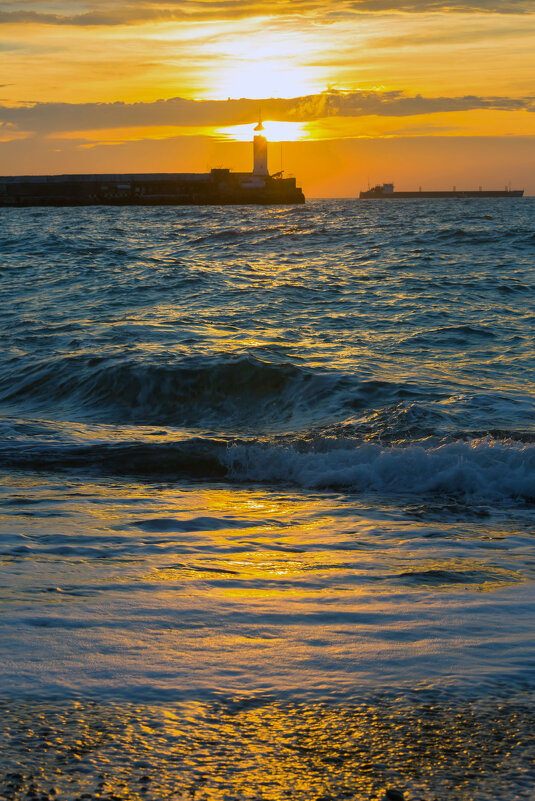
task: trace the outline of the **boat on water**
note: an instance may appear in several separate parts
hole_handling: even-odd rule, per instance
[[[394,183],[386,183],[360,192],[359,199],[413,199],[436,198],[518,198],[524,196],[524,190],[513,190],[509,188],[502,190],[485,190],[481,189],[475,190],[457,190],[455,186],[452,190],[434,191],[430,191],[419,189],[419,191],[394,191]]]

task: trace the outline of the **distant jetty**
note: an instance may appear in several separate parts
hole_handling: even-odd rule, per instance
[[[199,205],[261,204],[298,204],[306,202],[301,188],[296,186],[296,178],[284,177],[283,170],[270,176],[267,165],[267,139],[262,135],[263,127],[261,120],[255,128],[254,145],[254,163],[252,172],[233,172],[229,169],[213,169],[208,173],[145,173],[111,174],[37,175],[0,177],[0,207],[59,206],[94,206],[98,205],[129,206]]]
[[[305,202],[305,197],[293,178],[266,176],[260,179],[251,173],[234,173],[227,169],[213,169],[210,173],[202,174],[167,173],[143,174],[96,174],[0,177],[0,206],[89,206],[98,205],[131,206],[260,204],[293,204]]]
[[[359,199],[413,199],[436,198],[518,198],[524,196],[524,190],[513,190],[509,189],[499,190],[458,190],[454,188],[450,191],[425,191],[420,189],[419,191],[394,191],[394,184],[389,183],[378,185],[365,191],[360,191]]]

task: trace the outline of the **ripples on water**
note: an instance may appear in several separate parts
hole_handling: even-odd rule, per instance
[[[129,778],[118,797],[164,797],[174,757],[182,774],[174,789],[200,798],[283,797],[375,797],[389,782],[427,800],[446,786],[451,798],[527,798],[533,783],[528,724],[533,715],[533,618],[535,439],[533,388],[535,294],[533,201],[315,202],[296,208],[33,209],[1,211],[3,349],[0,355],[0,549],[4,696],[15,699],[3,716],[13,759],[5,764],[7,795],[24,798],[32,775],[41,790],[57,770],[78,791],[96,792],[105,759]],[[53,737],[69,739],[73,720],[85,725],[109,729],[126,745],[120,756],[97,739],[67,765]],[[33,714],[51,726],[39,773],[23,735]],[[151,759],[145,755],[164,715],[166,731],[193,726]],[[246,770],[250,789],[222,769],[225,760]],[[481,771],[473,765],[473,752],[486,749]],[[490,764],[502,764],[500,780]]]

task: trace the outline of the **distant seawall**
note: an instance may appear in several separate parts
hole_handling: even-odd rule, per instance
[[[0,206],[15,207],[42,206],[82,206],[105,205],[128,206],[263,204],[296,204],[305,202],[304,194],[293,177],[285,178],[277,176],[258,176],[251,173],[234,173],[227,169],[214,169],[210,173],[94,174],[34,176],[14,176],[0,177]]]

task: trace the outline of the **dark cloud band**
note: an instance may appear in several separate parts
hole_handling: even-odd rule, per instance
[[[319,20],[323,18],[331,20],[357,13],[390,13],[419,14],[423,13],[528,14],[535,12],[533,0],[274,0],[268,3],[263,0],[140,0],[124,3],[109,0],[94,6],[90,3],[72,2],[68,13],[57,13],[57,4],[35,3],[9,3],[8,8],[0,11],[0,24],[24,24],[65,25],[82,27],[99,26],[113,26],[175,20],[204,20],[227,19],[259,15],[271,17],[307,14],[314,14]]]

